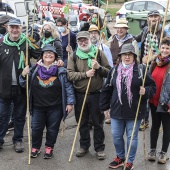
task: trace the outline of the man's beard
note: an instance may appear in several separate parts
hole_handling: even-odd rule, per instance
[[[94,37],[95,38],[91,38],[91,42],[93,45],[98,44],[96,43],[100,40],[98,38]]]
[[[89,41],[88,45],[84,47],[81,47],[78,43],[78,47],[81,51],[85,52],[89,52],[91,47],[91,42]]]
[[[148,26],[148,30],[150,33],[150,30],[153,34],[155,31],[155,33],[159,30],[160,26],[159,28],[160,22],[159,20],[158,23],[154,25],[152,25],[151,22],[147,23],[149,24]],[[157,24],[157,28],[156,26]]]

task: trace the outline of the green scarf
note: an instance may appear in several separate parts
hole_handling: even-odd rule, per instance
[[[27,38],[25,34],[21,33],[20,35],[19,42],[12,42],[8,40],[9,36],[9,33],[7,33],[4,37],[4,38],[3,42],[8,45],[11,46],[16,46],[20,52],[19,51],[20,57],[18,68],[19,70],[20,68],[24,69],[24,57],[25,59],[24,52],[22,51],[20,51],[20,45],[22,45],[26,40],[29,46],[30,47],[34,49],[35,50],[36,48],[32,45],[30,40]]]
[[[46,45],[55,40],[51,37],[47,39],[44,37],[41,41],[42,43],[41,48],[42,48]]]
[[[97,48],[93,45],[91,45],[90,50],[88,53],[86,53],[82,51],[78,48],[77,47],[76,56],[77,56],[81,59],[83,60],[87,59],[87,61],[88,67],[92,68],[91,61],[92,63],[92,59],[94,59],[97,51]]]

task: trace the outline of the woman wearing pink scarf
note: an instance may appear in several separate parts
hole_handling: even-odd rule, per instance
[[[109,164],[109,168],[115,169],[122,166],[125,166],[125,170],[133,170],[133,161],[134,161],[137,149],[138,137],[138,132],[141,120],[141,119],[145,117],[145,111],[147,99],[151,98],[154,94],[156,90],[154,81],[149,74],[147,74],[144,88],[142,85],[142,77],[143,76],[139,75],[137,57],[133,44],[123,44],[121,51],[118,56],[118,63],[116,67],[112,69],[108,75],[106,83],[102,91],[100,99],[100,107],[102,111],[110,110],[111,123],[111,127],[114,144],[116,151],[116,158]],[[135,131],[129,156],[127,163],[124,165],[125,157],[125,144],[123,136],[125,131],[127,136],[127,149],[128,149],[132,132],[135,117],[139,98],[140,94],[142,95],[142,99]]]

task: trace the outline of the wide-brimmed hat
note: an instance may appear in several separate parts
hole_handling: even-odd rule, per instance
[[[128,53],[133,53],[136,58],[137,56],[136,52],[135,54],[135,49],[133,45],[130,43],[126,44],[124,44],[121,49],[120,54],[119,52],[118,56],[121,56],[121,54]]]
[[[128,25],[128,21],[124,18],[121,19],[120,18],[114,26],[116,28],[128,28],[129,29]]]
[[[147,18],[148,17],[153,15],[157,15],[161,17],[161,15],[159,11],[158,10],[155,10],[148,12]]]
[[[93,31],[98,31],[100,34],[100,32],[97,26],[93,24],[91,25],[90,26],[88,31],[90,32]]]
[[[54,47],[52,44],[49,44],[45,45],[42,49],[42,54],[46,51],[51,51],[55,53],[55,58],[59,57],[58,56],[58,53],[56,51],[55,45]]]
[[[22,25],[20,19],[16,18],[12,18],[12,20],[11,18],[7,24],[8,25]]]
[[[78,40],[80,38],[85,38],[90,39],[90,33],[87,31],[82,31],[78,32],[76,36],[76,40]]]
[[[12,17],[8,15],[4,15],[0,17],[0,25],[5,24],[8,22],[9,22],[9,20],[13,18],[14,17]]]

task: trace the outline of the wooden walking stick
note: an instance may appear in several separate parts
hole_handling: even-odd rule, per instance
[[[166,10],[165,11],[164,18],[163,22],[161,35],[160,38],[160,43],[161,43],[163,36],[165,24],[166,22],[167,14],[169,6],[169,2],[170,0],[167,0]],[[159,43],[159,45],[160,45],[160,44]]]
[[[31,162],[31,158],[30,160],[31,156],[31,148],[30,144],[31,146],[30,141],[30,118],[29,103],[29,94],[28,87],[29,89],[28,79],[29,77],[27,73],[26,78],[26,91],[27,103],[26,118],[27,122],[28,138],[28,153],[29,151],[28,156],[28,163],[30,166]],[[26,64],[24,65],[28,66],[28,43],[26,40]],[[27,20],[26,24],[27,22],[26,31],[26,37],[28,37],[28,14],[27,16]]]
[[[35,12],[36,0],[34,0],[34,10],[33,19],[32,32],[31,37],[33,38],[34,25],[35,19]]]
[[[129,146],[125,162],[125,164],[126,166],[127,161],[129,157],[130,152],[132,144],[132,142],[134,135],[137,121],[139,110],[141,102],[142,97],[141,93],[140,95],[137,108],[135,119],[132,132]],[[145,71],[142,83],[142,87],[144,87],[145,82],[148,69],[149,65],[150,58],[152,54],[152,43],[151,46],[149,50],[147,62]],[[146,159],[146,153],[145,142],[143,142],[144,150],[144,159]],[[153,37],[153,39],[156,32],[158,22],[157,21],[155,28]],[[142,135],[144,135],[143,138],[144,141],[145,139],[145,133]],[[126,169],[126,167],[125,165],[123,169],[124,170]]]

